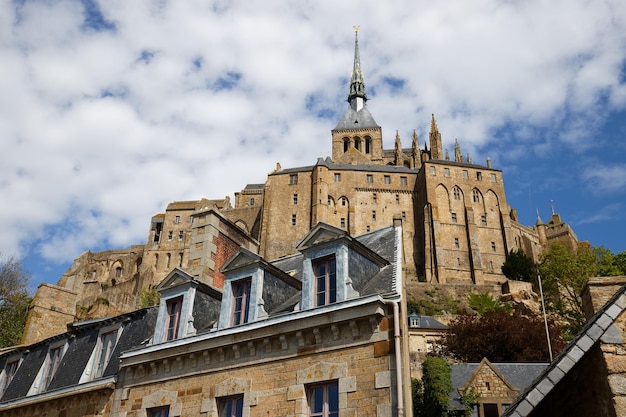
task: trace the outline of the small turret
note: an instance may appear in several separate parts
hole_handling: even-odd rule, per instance
[[[437,126],[434,114],[432,114],[431,125],[430,137],[431,159],[442,159],[443,155],[442,141],[440,133]]]
[[[463,162],[463,155],[462,157],[460,146],[458,142],[458,139],[455,139],[455,161],[458,162]]]

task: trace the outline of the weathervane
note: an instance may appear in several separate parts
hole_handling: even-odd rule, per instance
[[[360,26],[361,25],[357,25],[353,26],[353,27],[355,31],[355,33],[358,33]]]

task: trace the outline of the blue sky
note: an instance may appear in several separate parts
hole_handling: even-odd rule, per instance
[[[0,156],[0,253],[21,256],[33,275],[32,288],[42,282],[54,283],[81,252],[125,247],[146,241],[150,218],[175,200],[232,197],[248,183],[262,183],[278,161],[284,167],[308,165],[331,152],[330,132],[345,109],[353,52],[353,25],[360,25],[361,60],[372,114],[383,129],[385,147],[392,148],[397,129],[406,147],[415,128],[422,144],[427,137],[431,114],[435,114],[446,148],[452,152],[455,138],[476,164],[491,158],[494,167],[503,170],[508,202],[527,226],[535,224],[537,209],[544,221],[550,217],[551,203],[581,239],[619,251],[625,250],[626,208],[626,3],[618,0],[599,2],[578,1],[395,1],[235,2],[227,1],[24,0],[0,3],[0,135],[4,149]]]

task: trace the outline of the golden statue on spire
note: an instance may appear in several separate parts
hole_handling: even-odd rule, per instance
[[[358,33],[360,26],[361,25],[357,25],[353,26],[353,27],[355,31],[355,33]]]

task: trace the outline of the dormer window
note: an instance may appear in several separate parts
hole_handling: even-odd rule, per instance
[[[20,357],[8,360],[3,371],[1,376],[0,387],[0,398],[4,392],[13,379],[16,373],[20,363]]]
[[[183,297],[181,296],[166,301],[167,317],[166,329],[165,336],[165,341],[175,340],[178,336],[178,335]]]
[[[337,290],[336,267],[336,261],[334,256],[333,256],[322,259],[313,261],[316,283],[315,291],[316,295],[316,306],[321,306],[337,302],[336,301]]]
[[[249,318],[250,293],[251,283],[251,279],[242,279],[244,280],[239,280],[232,283],[233,301],[233,309],[231,325],[237,325],[247,323]]]
[[[50,345],[46,358],[33,384],[29,390],[28,395],[35,395],[46,391],[49,387],[56,373],[66,349],[66,341]]]

